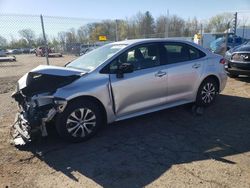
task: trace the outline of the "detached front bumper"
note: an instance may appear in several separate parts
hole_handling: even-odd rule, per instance
[[[29,123],[24,117],[21,113],[17,113],[16,116],[15,121],[11,128],[11,134],[13,139],[12,141],[14,145],[24,145],[29,142],[31,142],[31,127]]]
[[[24,145],[34,140],[38,137],[45,136],[47,136],[46,123],[50,122],[55,116],[58,113],[62,113],[65,108],[67,104],[67,101],[62,99],[57,99],[53,98],[50,96],[34,96],[29,102],[25,101],[21,101],[22,105],[20,108],[20,112],[16,115],[15,121],[11,128],[11,134],[13,139],[12,141],[14,145]],[[20,100],[19,103],[20,105]]]

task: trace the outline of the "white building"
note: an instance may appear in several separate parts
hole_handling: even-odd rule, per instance
[[[250,26],[242,26],[236,29],[236,35],[246,39],[250,39]]]

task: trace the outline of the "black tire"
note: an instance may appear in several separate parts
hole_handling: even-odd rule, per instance
[[[238,74],[234,74],[230,73],[227,75],[231,78],[238,78],[239,75]]]
[[[74,143],[79,142],[85,141],[94,136],[102,125],[105,124],[102,112],[100,108],[99,109],[99,105],[94,102],[87,100],[76,100],[74,101],[69,103],[63,112],[57,115],[56,120],[56,128],[59,135],[66,140]],[[84,123],[83,117],[83,115],[85,120],[85,115],[90,117],[90,119],[94,117],[91,116],[94,115],[95,119]],[[73,129],[78,124],[74,122],[82,123],[81,124],[77,126],[82,128],[77,128]],[[74,131],[75,132],[76,132],[75,136],[73,136]],[[71,128],[74,130],[70,132]],[[88,130],[92,130],[89,133]],[[81,136],[83,132],[84,136]],[[76,117],[79,118],[77,121]],[[94,122],[95,120],[95,124],[94,126]]]
[[[196,105],[199,106],[208,106],[214,103],[216,97],[219,91],[219,86],[216,80],[212,78],[206,78],[201,84],[198,90],[196,100]],[[212,89],[207,89],[210,88]]]

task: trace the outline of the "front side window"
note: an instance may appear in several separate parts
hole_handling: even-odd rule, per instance
[[[120,65],[124,63],[128,63],[133,65],[135,71],[143,69],[151,68],[152,67],[159,66],[160,64],[158,52],[158,45],[156,44],[151,44],[147,45],[143,45],[136,47],[133,48],[127,51],[122,54],[112,62],[110,63],[109,68],[109,72],[112,73],[116,73],[117,70]]]

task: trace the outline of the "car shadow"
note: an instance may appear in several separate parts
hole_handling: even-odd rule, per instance
[[[173,165],[209,159],[213,159],[228,164],[233,165],[237,162],[226,159],[225,157],[250,151],[250,144],[249,140],[250,130],[250,99],[246,98],[224,95],[220,95],[215,104],[206,109],[203,116],[194,116],[188,106],[182,106],[174,108],[111,124],[101,131],[93,138],[87,142],[75,144],[64,143],[54,132],[49,137],[31,145],[25,149],[31,151],[49,166],[55,170],[61,172],[68,177],[76,181],[79,179],[73,174],[76,172],[91,179],[103,187],[142,187],[152,182],[157,179]]]
[[[241,76],[237,78],[235,78],[236,80],[248,83],[250,83],[250,76]]]

